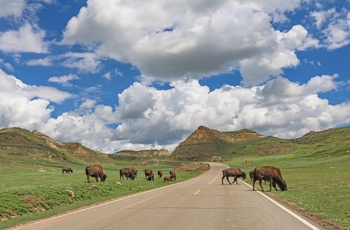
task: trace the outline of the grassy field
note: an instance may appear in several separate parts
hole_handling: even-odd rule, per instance
[[[22,161],[14,159],[9,159],[5,161],[0,159],[0,229],[8,228],[18,224],[50,216],[80,207],[116,198],[130,194],[168,185],[163,180],[156,177],[154,181],[147,181],[142,170],[146,168],[151,168],[156,174],[158,170],[162,170],[164,175],[168,175],[171,168],[172,170],[177,163],[163,162],[157,162],[157,165],[146,165],[138,167],[139,171],[138,177],[133,181],[119,179],[119,168],[124,167],[129,167],[131,162],[119,162],[118,165],[103,165],[105,172],[108,176],[106,182],[95,182],[94,177],[89,185],[87,182],[83,165],[68,164],[63,162],[57,162],[49,163],[34,159],[30,160]],[[183,181],[201,174],[198,172],[177,172],[177,181],[172,183]],[[73,168],[74,172],[71,174],[62,174],[61,170],[63,166]]]
[[[266,165],[271,165],[279,167],[282,171],[282,175],[288,185],[288,191],[283,192],[279,191],[265,192],[275,197],[287,205],[296,208],[305,215],[316,220],[323,225],[327,229],[350,229],[350,169],[350,153],[335,156],[329,155],[328,156],[322,155],[313,156],[303,153],[302,155],[298,154],[280,155],[257,157],[239,157],[226,163],[231,167],[238,167],[248,174],[248,172],[257,166]],[[268,185],[263,183],[265,191],[269,189]],[[256,189],[260,190],[258,183],[256,183]],[[248,176],[247,181],[251,184]],[[248,164],[243,163],[248,160]]]
[[[140,170],[138,177],[135,181],[119,179],[119,168],[138,163],[134,161],[119,161],[118,165],[103,165],[108,178],[105,183],[87,183],[84,171],[85,166],[76,164],[62,165],[63,162],[48,163],[37,160],[19,161],[13,159],[9,161],[0,160],[0,215],[1,219],[0,229],[8,228],[14,225],[50,216],[80,207],[159,187],[167,185],[160,179],[156,177],[154,182],[145,180],[142,170],[149,167],[156,171],[161,170],[166,174],[178,164],[173,162],[150,162],[153,164],[136,167]],[[350,189],[350,154],[344,154],[336,157],[328,156],[312,156],[305,154],[292,154],[286,155],[236,157],[233,161],[223,162],[232,167],[238,167],[247,173],[258,165],[273,165],[281,168],[284,179],[288,182],[288,192],[273,191],[265,193],[278,199],[283,203],[297,209],[306,215],[324,225],[324,229],[350,229],[350,213],[349,209]],[[200,172],[178,172],[178,182],[197,176]],[[64,165],[74,169],[74,174],[62,174],[61,169]],[[269,186],[264,184],[265,191]],[[247,177],[246,182],[251,183]]]

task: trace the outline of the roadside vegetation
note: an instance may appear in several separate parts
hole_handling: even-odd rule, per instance
[[[190,179],[200,174],[200,172],[192,171],[177,172],[177,180],[167,183],[164,182],[162,178],[157,177],[157,171],[162,169],[163,175],[169,175],[169,171],[180,163],[157,162],[157,165],[150,164],[135,167],[139,170],[136,180],[120,180],[119,175],[119,168],[124,167],[129,167],[133,161],[126,161],[116,164],[103,164],[104,170],[108,177],[105,182],[95,182],[95,178],[91,178],[91,183],[87,183],[85,172],[86,165],[70,164],[63,162],[48,163],[47,161],[33,160],[29,159],[24,161],[19,161],[19,159],[14,159],[7,161],[0,161],[0,229],[8,228],[18,224],[27,222],[51,216],[84,206],[90,205],[128,195],[135,193],[160,187]],[[150,168],[154,171],[155,175],[154,181],[146,181],[143,169]],[[71,167],[74,173],[66,174],[61,172],[62,167]]]
[[[247,174],[246,182],[252,185],[248,172],[257,166],[268,165],[279,167],[282,171],[283,179],[288,183],[288,190],[284,192],[276,191],[272,187],[272,192],[267,192],[269,188],[268,184],[262,183],[266,194],[271,196],[287,206],[298,211],[303,215],[317,222],[326,229],[350,229],[350,211],[349,207],[350,193],[350,154],[346,151],[345,154],[341,154],[337,156],[309,156],[305,152],[304,156],[294,153],[283,155],[279,155],[259,157],[249,156],[237,158],[231,161],[225,162],[231,167],[238,167]],[[257,181],[254,188],[260,191],[260,187]]]

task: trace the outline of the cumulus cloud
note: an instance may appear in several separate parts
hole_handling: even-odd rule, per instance
[[[299,62],[295,52],[303,47],[315,46],[317,41],[310,39],[305,29],[301,26],[295,26],[289,31],[275,31],[270,23],[273,16],[296,8],[301,1],[274,1],[272,5],[270,1],[233,1],[223,0],[213,3],[209,1],[197,1],[190,3],[184,1],[176,2],[141,1],[135,0],[124,2],[112,0],[104,1],[88,1],[88,5],[82,8],[77,16],[72,18],[68,23],[64,32],[63,44],[82,44],[94,47],[99,55],[115,59],[119,61],[133,63],[141,72],[143,77],[168,81],[179,79],[198,79],[217,74],[241,69],[244,84],[257,84],[281,73],[283,68],[296,66]],[[251,64],[256,62],[258,63],[252,72]]]
[[[134,149],[165,148],[171,151],[200,125],[223,131],[229,131],[247,128],[254,130],[264,135],[271,135],[283,138],[292,138],[301,136],[311,130],[319,131],[342,124],[350,122],[349,114],[350,106],[348,102],[336,105],[330,105],[328,101],[319,97],[318,93],[336,90],[339,85],[335,80],[337,76],[322,75],[313,77],[305,84],[294,83],[285,78],[279,77],[269,81],[265,84],[248,88],[237,86],[225,85],[213,91],[206,87],[199,84],[198,80],[192,80],[185,82],[180,80],[172,83],[170,89],[162,90],[136,82],[118,95],[118,106],[114,108],[110,106],[100,104],[95,100],[89,99],[84,101],[77,110],[63,113],[55,118],[49,116],[54,108],[50,102],[59,102],[67,99],[72,95],[47,87],[29,86],[14,77],[1,71],[0,76],[2,84],[0,88],[0,106],[2,113],[0,120],[1,127],[18,126],[29,129],[36,129],[50,136],[59,141],[77,141],[90,148],[109,153],[121,149]]]
[[[200,125],[205,125],[223,131],[229,131],[247,128],[257,131],[265,135],[271,135],[283,138],[293,138],[301,136],[311,130],[319,131],[350,121],[347,115],[350,110],[350,104],[346,103],[334,106],[329,104],[327,100],[318,97],[317,93],[334,90],[338,85],[335,81],[336,76],[323,75],[314,77],[304,84],[299,84],[291,82],[287,79],[279,77],[261,86],[246,88],[238,86],[224,86],[211,92],[207,87],[201,85],[195,80],[186,83],[179,81],[172,84],[173,88],[168,90],[159,90],[136,83],[119,95],[121,105],[116,113],[120,123],[115,132],[114,138],[119,141],[126,140],[135,144],[151,144],[155,142],[163,146],[170,145],[169,140],[176,140],[181,141]],[[128,97],[132,97],[136,104],[143,99],[147,105],[137,109],[124,106]],[[138,96],[134,91],[143,92]],[[126,119],[125,113],[130,114]]]
[[[22,52],[44,53],[48,53],[48,44],[44,40],[45,35],[45,31],[38,29],[34,28],[30,23],[26,23],[16,31],[12,30],[4,32],[0,32],[0,50],[11,53]]]
[[[7,74],[0,69],[0,79],[1,83],[0,88],[0,108],[1,112],[0,121],[0,127],[7,127],[16,126],[31,129],[35,129],[41,126],[50,118],[50,114],[53,110],[53,106],[49,106],[51,102],[60,103],[70,97],[71,95],[68,93],[60,91],[54,88],[39,86],[33,86],[27,85],[15,77]]]

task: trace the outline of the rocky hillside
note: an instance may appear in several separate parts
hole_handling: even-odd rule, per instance
[[[246,129],[230,132],[220,132],[200,125],[192,134],[175,149],[171,155],[171,159],[178,160],[203,161],[219,161],[228,160],[238,155],[242,155],[246,154],[253,155],[266,155],[287,153],[293,151],[297,151],[301,153],[314,154],[329,154],[333,152],[335,154],[344,154],[349,153],[350,145],[350,127],[335,128],[318,132],[310,132],[299,138],[293,139],[282,139],[274,137],[261,135],[253,131]]]
[[[78,163],[86,164],[102,162],[111,161],[107,154],[97,152],[83,146],[79,143],[61,143],[56,141],[48,136],[37,131],[32,131],[20,128],[6,128],[0,130],[0,158],[9,160],[17,158],[28,158],[34,160],[39,159],[45,161],[68,161]]]
[[[113,156],[118,157],[133,158],[137,157],[144,158],[165,158],[169,157],[171,153],[167,150],[163,149],[159,150],[155,150],[151,149],[153,150],[139,150],[141,151],[125,150],[119,151],[115,153],[113,153]]]
[[[255,132],[247,129],[233,132],[221,132],[216,130],[210,129],[204,126],[199,126],[192,134],[175,149],[171,155],[171,159],[182,160],[196,160],[215,161],[219,161],[223,160],[227,158],[227,153],[231,151],[231,147],[235,144],[239,144],[244,143],[251,140],[260,139],[265,137]]]

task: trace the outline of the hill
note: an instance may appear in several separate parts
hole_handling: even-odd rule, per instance
[[[123,150],[112,154],[111,157],[115,159],[124,158],[129,158],[127,159],[136,158],[167,158],[169,157],[171,153],[167,150],[163,149],[158,150],[154,149],[150,150],[142,150],[138,151],[130,150]]]
[[[15,128],[6,128],[0,130],[0,157],[5,160],[17,161],[23,159],[31,159],[32,162],[38,161],[57,162],[65,161],[82,164],[104,162],[108,162],[113,161],[107,156],[109,155],[100,152],[94,151],[78,143],[61,143],[54,140],[48,136],[37,131],[31,131],[17,127]]]
[[[229,160],[236,156],[243,155],[265,155],[289,153],[298,151],[299,154],[328,154],[332,152],[332,148],[335,154],[346,153],[350,146],[350,127],[334,128],[318,132],[310,132],[299,138],[293,139],[282,139],[275,137],[261,135],[253,131],[246,129],[230,132],[220,132],[200,125],[188,138],[177,146],[171,155],[171,159],[178,160],[203,161],[222,161]]]

